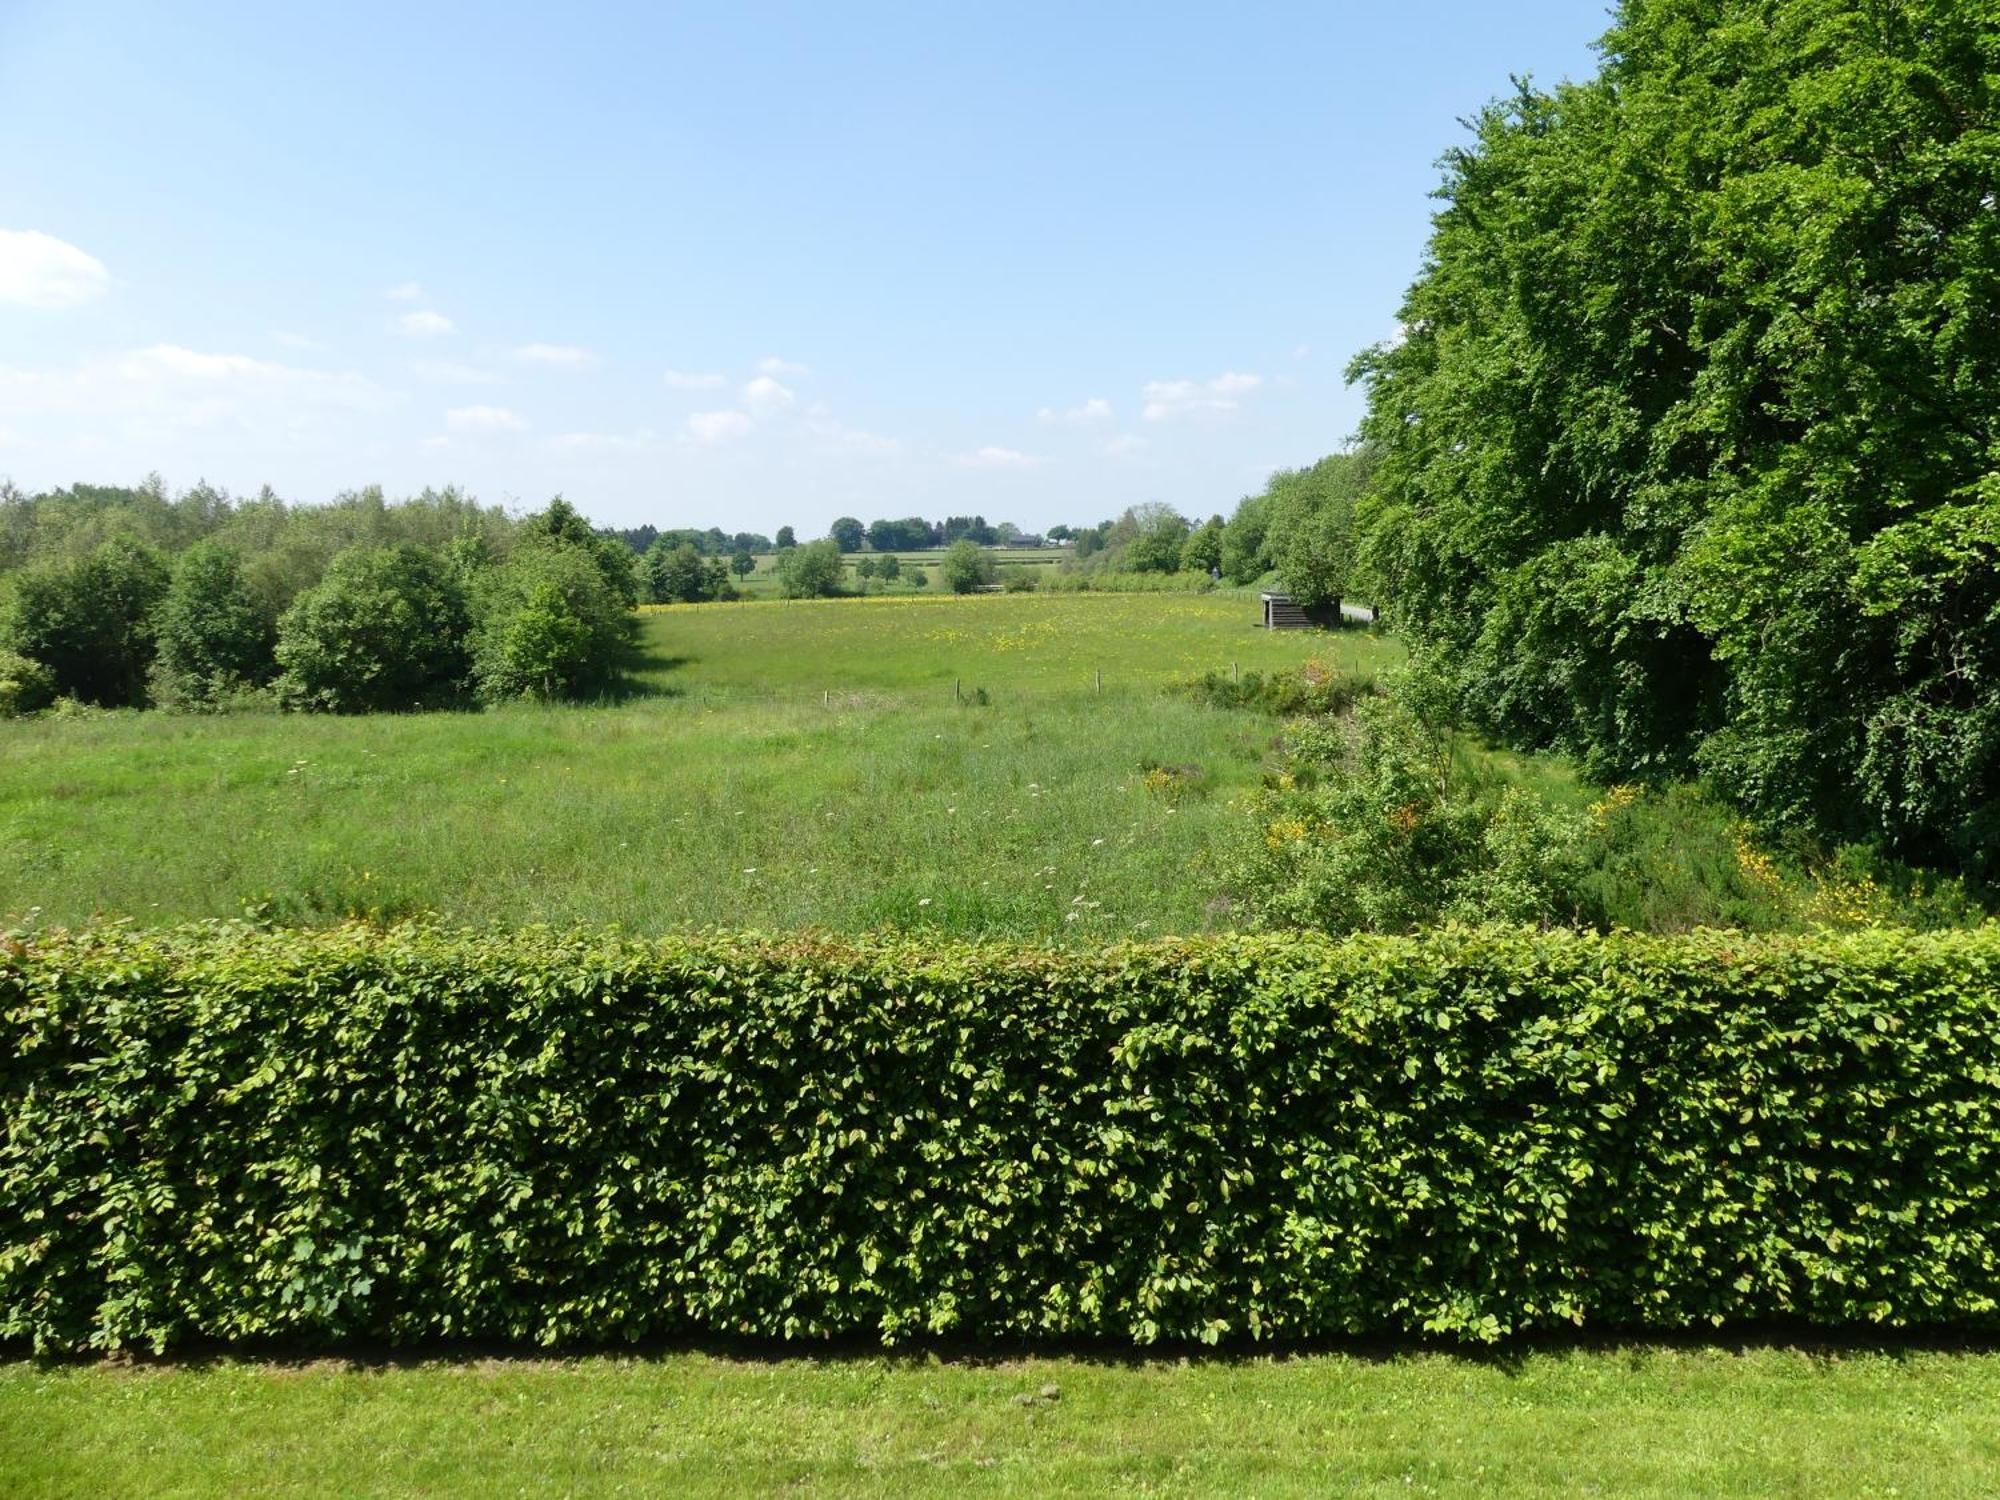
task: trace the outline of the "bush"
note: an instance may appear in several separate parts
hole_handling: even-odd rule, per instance
[[[623,602],[606,583],[589,554],[574,546],[535,544],[521,547],[507,565],[490,576],[482,591],[479,623],[473,635],[473,671],[480,696],[490,703],[525,697],[546,700],[584,698],[614,686],[631,648],[631,617]]]
[[[461,584],[437,555],[410,543],[382,549],[353,548],[337,556],[319,584],[302,595],[279,621],[276,657],[284,671],[278,685],[283,702],[299,707],[348,713],[444,706],[462,696],[470,671],[470,614]]]
[[[1266,674],[1253,671],[1234,676],[1212,670],[1182,685],[1180,691],[1197,703],[1220,708],[1247,708],[1282,717],[1341,714],[1377,690],[1372,676],[1343,676],[1327,663],[1313,659],[1297,667],[1275,669]]]
[[[56,698],[55,675],[43,664],[13,651],[0,649],[0,718],[13,717],[36,712],[49,706]]]
[[[1254,829],[1230,882],[1263,925],[1340,933],[1412,931],[1444,920],[1553,923],[1597,920],[1583,902],[1590,824],[1583,816],[1548,807],[1526,790],[1490,787],[1469,775],[1451,738],[1398,699],[1362,699],[1350,717],[1303,720],[1291,728],[1285,768],[1253,800]]]
[[[478,936],[411,928],[259,931],[220,925],[149,934],[122,929],[12,939],[0,957],[0,1337],[52,1352],[247,1340],[494,1340],[549,1345],[680,1336],[1214,1340],[1432,1333],[1486,1340],[1535,1329],[1661,1330],[1777,1320],[1799,1327],[2000,1327],[2000,1225],[1989,1186],[2000,1117],[2000,931],[1767,939],[1709,932],[1676,939],[1446,929],[1419,940],[1235,936],[1074,951],[916,941],[847,946],[716,936],[651,944],[540,932]]]

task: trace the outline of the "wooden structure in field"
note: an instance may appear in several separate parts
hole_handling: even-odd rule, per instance
[[[1322,605],[1300,605],[1288,594],[1265,592],[1260,595],[1263,613],[1262,626],[1269,629],[1335,628],[1342,623],[1342,609],[1338,600]]]

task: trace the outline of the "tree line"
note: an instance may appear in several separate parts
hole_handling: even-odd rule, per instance
[[[293,507],[267,493],[240,503],[202,485],[175,500],[151,482],[135,490],[81,487],[35,496],[0,491],[0,555],[11,564],[0,583],[0,712],[29,712],[63,699],[100,707],[160,706],[205,711],[253,702],[337,712],[400,710],[515,699],[573,699],[614,689],[634,650],[632,609],[642,586],[629,551],[560,500],[519,521],[449,490],[391,505],[371,489],[320,507]]]

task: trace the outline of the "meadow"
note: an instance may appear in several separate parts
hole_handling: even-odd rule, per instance
[[[1215,882],[1215,860],[1243,830],[1230,801],[1260,776],[1276,729],[1265,716],[1198,705],[1167,689],[1206,670],[1270,670],[1316,657],[1347,673],[1372,674],[1400,659],[1395,643],[1363,632],[1274,634],[1257,629],[1254,597],[1223,595],[954,595],[670,606],[643,614],[645,665],[630,696],[613,704],[358,717],[107,712],[0,725],[0,918],[12,925],[253,915],[305,923],[436,913],[453,921],[618,923],[642,932],[702,927],[928,928],[955,934],[1083,942],[1235,925]],[[1178,768],[1167,794],[1147,788],[1146,770]]]

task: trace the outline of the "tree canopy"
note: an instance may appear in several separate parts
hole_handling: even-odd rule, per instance
[[[1597,79],[1544,91],[1524,84],[1475,120],[1473,142],[1450,155],[1425,269],[1402,306],[1403,337],[1356,360],[1370,400],[1363,431],[1382,463],[1359,518],[1363,565],[1415,648],[1453,674],[1476,721],[1518,743],[1574,752],[1600,778],[1707,771],[1762,818],[1992,870],[2000,842],[2000,302],[2000,10],[1989,0],[1629,0],[1616,14]]]

